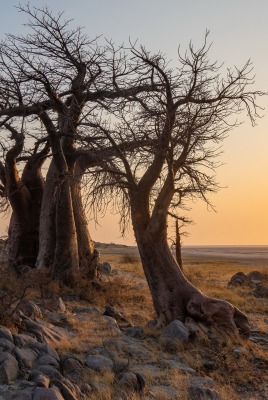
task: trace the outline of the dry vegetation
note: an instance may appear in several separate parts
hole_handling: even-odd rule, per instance
[[[78,301],[66,301],[68,321],[64,324],[74,336],[71,340],[62,341],[56,348],[61,354],[72,352],[81,358],[96,347],[101,345],[108,339],[116,336],[112,327],[105,319],[94,313],[86,317],[73,313],[74,306],[98,308],[102,311],[106,305],[110,305],[123,314],[132,324],[145,326],[147,321],[154,318],[154,313],[151,298],[143,275],[141,263],[138,256],[107,254],[102,257],[113,265],[113,274],[106,277],[102,276],[99,281],[91,283],[85,279],[78,282],[76,287],[71,290],[52,282],[47,274],[39,275],[38,271],[31,271],[21,278],[15,277],[2,266],[0,280],[0,294],[8,291],[9,295],[0,299],[1,323],[16,329],[16,323],[10,319],[11,311],[24,298],[47,301],[57,296],[80,296]],[[250,399],[265,399],[265,393],[261,394],[262,387],[268,387],[267,370],[267,347],[239,339],[233,342],[225,338],[219,340],[216,336],[210,340],[205,332],[199,337],[178,349],[177,354],[183,363],[196,370],[199,376],[210,376],[216,383],[215,389],[221,393],[223,399],[229,400]],[[267,275],[268,267],[245,266],[237,263],[218,260],[185,259],[185,273],[188,279],[209,296],[228,300],[250,316],[252,327],[267,335],[268,331],[267,310],[267,299],[254,298],[252,288],[248,286],[236,288],[228,287],[227,282],[234,273],[241,271],[247,273],[253,270],[259,270]],[[185,381],[186,375],[171,367],[163,367],[160,374],[156,377],[147,369],[142,366],[147,363],[157,364],[164,351],[158,340],[159,332],[148,326],[144,330],[146,339],[143,344],[150,353],[150,359],[133,358],[131,362],[133,367],[138,367],[145,377],[147,385],[172,385],[180,394],[180,399],[187,399],[187,394]],[[115,385],[114,373],[95,373],[91,372],[83,378],[87,383],[89,378],[106,384],[105,388],[101,388],[89,398],[95,400],[111,400]],[[155,399],[169,399],[161,389],[154,393]],[[130,400],[149,399],[154,397],[140,397],[133,393],[129,395]],[[240,346],[244,347],[238,357],[234,350]],[[213,366],[204,368],[204,359]],[[124,330],[124,324],[119,324],[120,328]],[[167,354],[167,358],[175,355]],[[35,283],[29,285],[29,280]]]

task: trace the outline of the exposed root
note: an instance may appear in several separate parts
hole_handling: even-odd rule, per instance
[[[222,332],[228,334],[233,335],[237,335],[238,333],[245,338],[248,338],[250,334],[250,328],[248,318],[239,310],[226,301],[210,298],[203,296],[199,295],[192,298],[187,304],[186,308],[189,315],[193,318],[200,321],[206,325],[212,325]]]

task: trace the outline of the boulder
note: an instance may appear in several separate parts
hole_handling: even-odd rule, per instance
[[[103,275],[110,275],[112,271],[112,269],[111,265],[107,262],[103,262],[98,265],[98,272]]]
[[[113,371],[113,364],[112,360],[100,355],[96,356],[92,355],[88,355],[85,362],[87,366],[95,371],[99,372],[107,370]]]
[[[4,338],[4,339],[8,340],[13,343],[14,341],[13,342],[13,337],[10,331],[10,330],[3,326],[0,326],[0,338]]]
[[[45,388],[37,387],[34,391],[32,399],[35,400],[65,400],[64,398],[58,390],[53,388]]]
[[[37,366],[44,365],[49,365],[53,367],[54,367],[59,370],[59,362],[52,356],[48,354],[43,354],[37,359],[36,364]]]
[[[12,342],[4,338],[0,338],[0,351],[3,350],[1,351],[5,351],[12,352],[14,350],[15,346]]]
[[[254,292],[253,293],[255,297],[260,298],[266,298],[267,300],[268,296],[268,286],[265,286],[260,284],[259,286],[258,284]]]
[[[122,373],[119,377],[119,383],[122,387],[131,391],[140,392],[144,389],[146,383],[144,378],[141,374],[133,372],[124,372],[126,373]]]
[[[32,349],[28,348],[21,348],[15,347],[14,352],[13,352],[19,364],[20,368],[22,368],[31,369],[33,366],[38,356],[38,352]]]
[[[210,388],[198,386],[193,386],[195,385],[188,387],[188,391],[189,399],[194,400],[221,400],[221,397],[219,393],[215,390]]]
[[[189,338],[189,332],[187,328],[182,322],[178,320],[174,320],[162,330],[160,338],[160,341],[165,350],[172,351],[176,351],[181,343],[187,343]]]
[[[248,273],[247,276],[248,277],[250,281],[263,281],[264,279],[264,274],[259,271],[252,271]]]
[[[0,353],[0,384],[8,384],[12,381],[16,379],[19,373],[19,366],[17,361],[15,357],[13,357],[10,353],[6,352],[2,352],[4,353]]]
[[[38,305],[33,302],[28,300],[25,300],[20,304],[19,309],[25,316],[26,316],[33,319],[38,318],[42,318],[42,313]]]
[[[248,285],[250,282],[250,280],[247,275],[242,272],[238,272],[234,275],[233,275],[228,283],[229,286],[239,286]]]

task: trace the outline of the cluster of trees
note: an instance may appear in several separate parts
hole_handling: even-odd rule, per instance
[[[8,234],[9,258],[10,267],[18,271],[23,264],[38,268],[50,268],[53,277],[67,284],[74,284],[80,274],[93,278],[95,273],[94,248],[89,232],[85,210],[84,196],[95,214],[110,203],[121,213],[122,231],[131,219],[144,270],[160,323],[167,323],[174,319],[194,318],[213,321],[234,333],[238,328],[245,336],[249,330],[246,316],[227,302],[208,298],[187,280],[170,251],[167,238],[167,220],[169,213],[176,214],[186,199],[199,197],[208,202],[207,194],[217,189],[214,173],[217,163],[218,146],[231,129],[237,125],[236,116],[245,110],[253,124],[258,114],[256,96],[263,94],[252,90],[251,66],[249,62],[241,69],[229,69],[223,78],[220,73],[221,66],[210,62],[206,34],[204,46],[196,51],[191,43],[185,55],[178,54],[178,66],[173,68],[162,53],[153,54],[135,45],[116,48],[112,42],[98,43],[98,39],[91,39],[79,28],[72,28],[72,22],[64,20],[62,13],[55,16],[46,8],[40,10],[26,6],[20,8],[29,18],[27,35],[7,35],[0,48],[0,124],[1,134],[0,191],[2,212],[9,205],[12,211]],[[43,175],[47,168],[45,180]]]

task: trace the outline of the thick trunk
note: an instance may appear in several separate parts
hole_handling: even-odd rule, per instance
[[[39,232],[39,251],[37,259],[36,266],[39,269],[44,268],[48,268],[52,267],[54,259],[56,240],[56,225],[55,221],[56,215],[56,183],[58,179],[58,172],[56,167],[53,161],[50,164],[47,174],[43,193],[40,217]]]
[[[145,274],[153,300],[154,307],[157,313],[159,325],[166,324],[176,319],[184,321],[189,317],[201,322],[212,325],[231,334],[235,334],[239,331],[243,336],[249,336],[250,329],[247,317],[240,311],[229,303],[222,300],[209,298],[202,293],[187,280],[172,254],[167,242],[167,228],[166,219],[164,216],[164,208],[159,207],[158,211],[154,212],[153,216],[149,217],[148,213],[144,214],[142,208],[139,207],[140,202],[139,195],[132,199],[132,218],[133,226]]]
[[[74,215],[77,237],[79,257],[79,267],[81,272],[87,276],[91,278],[95,278],[96,270],[95,265],[92,261],[93,257],[94,245],[89,232],[85,211],[82,199],[82,194],[81,181],[83,172],[80,168],[78,162],[75,168],[74,177],[71,182],[71,190],[72,200]]]
[[[70,178],[68,175],[58,182],[56,193],[56,246],[52,270],[53,277],[68,285],[74,285],[79,274],[79,259],[77,238],[72,201],[70,185]]]
[[[176,260],[180,268],[183,269],[182,255],[181,248],[181,238],[179,226],[178,220],[176,220],[176,235],[175,244]]]

